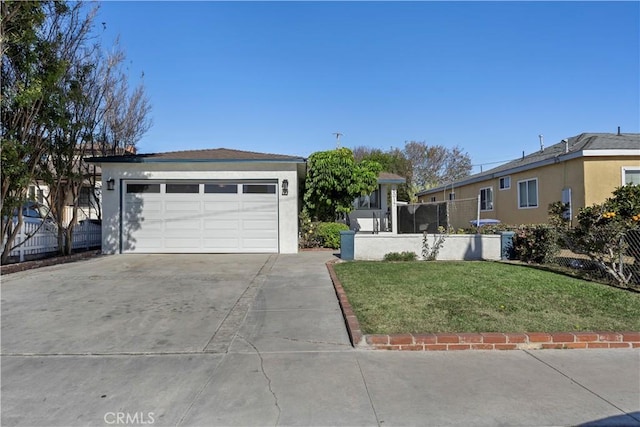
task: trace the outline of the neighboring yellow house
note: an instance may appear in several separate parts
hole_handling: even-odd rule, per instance
[[[549,204],[559,201],[569,203],[572,220],[580,208],[605,201],[617,187],[630,183],[640,185],[640,134],[583,133],[541,150],[495,168],[447,185],[416,193],[419,202],[441,202],[446,200],[480,198],[480,219],[497,219],[506,224],[530,224],[547,222]]]

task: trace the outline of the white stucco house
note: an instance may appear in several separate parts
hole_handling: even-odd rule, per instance
[[[102,167],[102,252],[106,254],[129,253],[297,253],[298,246],[299,185],[304,178],[306,165],[303,157],[220,149],[181,151],[152,154],[138,154],[98,157],[86,160]]]

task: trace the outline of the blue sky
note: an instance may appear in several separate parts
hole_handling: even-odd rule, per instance
[[[640,2],[154,2],[103,2],[96,21],[103,42],[109,46],[118,34],[128,56],[131,83],[137,83],[141,74],[153,107],[153,126],[137,146],[143,153],[220,147],[303,156],[336,147],[333,132],[342,132],[342,146],[403,147],[406,141],[414,140],[451,147],[457,145],[469,153],[475,165],[509,160],[539,149],[539,133],[544,135],[545,146],[583,132],[640,131]]]

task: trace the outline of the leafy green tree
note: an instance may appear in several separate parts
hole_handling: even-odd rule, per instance
[[[391,147],[387,152],[376,148],[362,147],[353,148],[355,161],[359,162],[365,160],[374,161],[380,164],[383,172],[387,172],[396,174],[405,178],[407,183],[398,185],[398,199],[404,201],[410,201],[412,198],[412,194],[410,191],[410,184],[412,180],[413,172],[412,164],[401,149]]]
[[[346,147],[333,150],[313,153],[308,159],[304,198],[304,208],[314,220],[331,222],[353,210],[353,203],[356,197],[372,193],[377,187],[377,180],[381,167],[379,163],[367,160],[356,162],[352,151]]]

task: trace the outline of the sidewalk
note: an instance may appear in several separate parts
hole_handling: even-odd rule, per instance
[[[332,284],[324,263],[333,257],[330,252],[305,252],[295,255],[274,255],[262,266],[204,350],[137,353],[43,355],[39,354],[10,354],[2,357],[2,425],[115,425],[119,414],[132,425],[178,426],[251,426],[256,425],[343,426],[526,426],[601,425],[640,426],[640,349],[440,352],[402,352],[355,350],[351,347]]]

